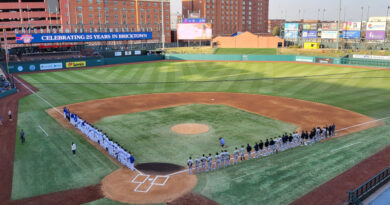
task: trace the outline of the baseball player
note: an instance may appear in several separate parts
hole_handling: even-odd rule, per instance
[[[248,159],[251,159],[251,152],[252,148],[248,143],[247,145],[247,149],[246,147],[247,151]]]
[[[135,170],[134,165],[135,159],[132,153],[128,153],[130,154],[130,168],[133,172]]]
[[[241,147],[240,161],[241,159],[241,161],[245,160],[245,149],[243,144]]]
[[[212,165],[213,159],[210,152],[209,155],[207,159],[208,165],[208,170],[211,171],[213,170]]]
[[[222,149],[220,153],[221,161],[221,165],[224,169],[225,167],[225,155],[223,150]]]
[[[191,157],[190,156],[188,162],[187,160],[188,169],[188,173],[191,174],[192,174],[192,171],[193,167],[192,169],[193,163],[193,161]]]
[[[207,160],[204,154],[203,154],[200,160],[201,162],[201,171],[206,172],[208,171],[206,166],[206,162]]]
[[[256,142],[254,146],[255,154],[254,152],[255,158],[257,158],[259,157],[259,146],[257,142]]]
[[[198,157],[196,157],[195,160],[195,164],[196,172],[199,173],[200,171],[200,166],[199,168],[200,161]]]
[[[264,156],[263,149],[264,144],[262,140],[260,140],[259,147],[259,157]]]
[[[226,166],[230,166],[230,154],[226,149],[225,151],[225,162]]]
[[[12,121],[12,113],[10,109],[8,112],[9,121]]]
[[[235,147],[235,149],[233,153],[234,156],[233,161],[233,165],[238,164],[239,151],[237,147]]]
[[[219,168],[217,169],[221,168],[221,165],[220,156],[218,152],[216,152],[215,158],[216,162],[215,169],[216,169]]]

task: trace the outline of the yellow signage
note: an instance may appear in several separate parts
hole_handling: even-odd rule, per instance
[[[66,68],[72,68],[81,67],[85,67],[86,65],[86,61],[80,61],[76,62],[66,62]]]

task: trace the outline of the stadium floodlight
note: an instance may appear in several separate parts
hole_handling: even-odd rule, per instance
[[[340,35],[339,37],[340,33],[340,27],[341,11],[341,0],[339,0],[339,14],[338,18],[337,31],[337,50],[339,50],[339,44],[340,42],[339,43],[340,39],[339,41]]]
[[[162,25],[161,23],[162,30],[161,28],[162,35],[161,33],[162,48],[164,51],[165,47],[165,36],[164,25],[165,27],[164,22],[164,13],[163,0],[161,0],[161,21]]]

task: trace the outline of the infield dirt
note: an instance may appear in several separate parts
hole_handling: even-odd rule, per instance
[[[336,129],[347,129],[337,133],[340,136],[367,129],[381,124],[374,119],[364,115],[340,108],[328,105],[283,97],[260,95],[236,93],[200,93],[172,93],[152,94],[125,96],[88,101],[69,105],[65,105],[70,111],[76,113],[84,119],[91,123],[97,122],[105,117],[159,109],[184,105],[193,104],[225,105],[267,117],[290,123],[298,126],[298,131],[303,130],[308,130],[314,127],[328,125],[332,123],[336,124]],[[134,173],[125,169],[121,169],[105,177],[103,181],[102,189],[105,196],[118,201],[132,203],[149,203],[172,202],[176,199],[189,193],[196,184],[196,176],[183,173],[169,179],[166,186],[157,187],[153,186],[148,193],[137,193],[133,191],[136,184],[131,184],[130,180],[135,177]],[[69,127],[68,123],[64,123],[64,118],[52,109],[47,112],[64,126]],[[185,201],[191,200],[185,197]],[[61,110],[62,106],[57,108]],[[364,125],[356,126],[360,124]]]

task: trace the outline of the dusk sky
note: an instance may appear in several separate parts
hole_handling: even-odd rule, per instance
[[[338,17],[338,8],[339,0],[270,0],[270,19],[280,18],[284,18],[286,16],[288,20],[294,20],[299,18],[299,9],[301,9],[301,18],[308,19],[317,19],[318,13],[318,9],[320,9],[320,18],[322,21],[323,15],[323,9],[326,9],[325,14],[325,20],[336,20]],[[386,16],[387,8],[390,4],[390,0],[342,0],[342,12],[341,19],[344,20],[344,13],[346,14],[345,17],[346,20],[353,20],[360,21],[361,19],[362,10],[361,7],[364,6],[364,15],[363,19],[367,19],[368,6],[370,6],[369,15],[372,16]],[[179,11],[181,14],[181,0],[171,0],[172,4],[172,12]]]

